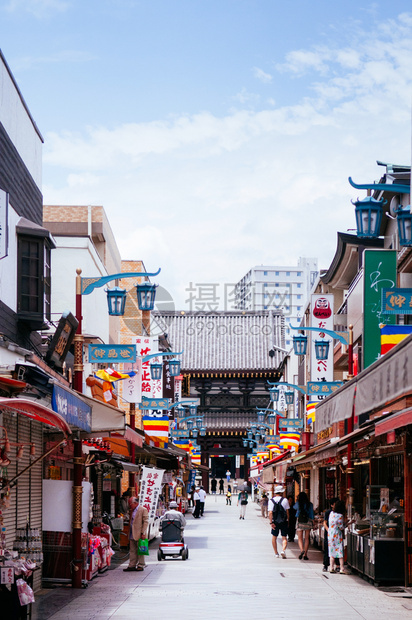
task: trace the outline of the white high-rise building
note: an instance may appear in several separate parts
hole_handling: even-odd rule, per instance
[[[318,276],[318,263],[317,258],[304,258],[300,257],[296,266],[257,266],[251,269],[235,286],[235,308],[239,310],[257,310],[283,309],[286,321],[286,347],[292,346],[289,323],[296,326],[300,321],[312,287]]]

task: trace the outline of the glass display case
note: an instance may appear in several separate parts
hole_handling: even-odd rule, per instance
[[[389,540],[403,540],[404,533],[403,522],[403,513],[394,511],[390,511],[388,512],[376,512],[371,514],[370,519],[370,538],[374,540],[382,539]]]

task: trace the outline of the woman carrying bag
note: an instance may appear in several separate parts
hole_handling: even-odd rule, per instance
[[[299,559],[309,560],[308,559],[307,553],[310,541],[310,532],[313,526],[314,512],[313,506],[305,492],[301,492],[298,496],[294,508],[296,511],[296,523],[297,527],[296,529],[298,537],[298,541],[300,552]]]
[[[245,491],[241,491],[238,496],[237,506],[238,504],[238,507],[240,503],[240,514],[239,519],[243,519],[244,521],[246,510],[246,509],[248,502],[248,493]]]

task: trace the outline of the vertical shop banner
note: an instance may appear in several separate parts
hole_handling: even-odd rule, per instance
[[[159,362],[162,358],[153,358],[145,362],[142,362],[141,373],[141,384],[142,396],[157,398],[162,398],[162,380],[152,380],[150,370],[150,362]],[[135,341],[138,357],[144,357],[158,352],[158,338],[139,336],[135,337]]]
[[[165,360],[163,363],[162,379],[163,385],[163,392],[162,397],[167,398],[173,401],[174,395],[174,378],[170,374],[170,369],[169,360]]]
[[[127,366],[136,373],[133,377],[129,377],[121,381],[122,396],[123,400],[129,403],[141,403],[142,399],[142,364],[141,359],[137,359],[135,363]]]
[[[0,260],[8,255],[8,193],[0,189]]]
[[[319,331],[311,331],[311,370],[311,381],[333,381],[333,338],[325,334],[322,329],[334,330],[334,302],[333,295],[329,294],[320,295],[314,293],[311,297],[311,327],[319,328]],[[315,340],[326,340],[330,342],[328,358],[325,360],[317,360],[315,352]],[[321,400],[323,396],[313,396],[313,400]]]
[[[391,289],[396,287],[396,269],[397,265],[396,250],[364,250],[364,308],[363,314],[364,318],[363,335],[363,368],[366,368],[378,359],[381,353],[381,341],[380,324],[392,325],[396,323],[396,315],[383,315],[381,302],[383,289]]]
[[[151,468],[144,466],[143,465],[140,483],[139,503],[147,509],[149,513],[149,526],[153,525],[156,515],[159,497],[160,496],[164,470]]]

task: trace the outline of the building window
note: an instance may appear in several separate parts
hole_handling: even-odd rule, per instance
[[[267,276],[268,274],[267,270],[266,272],[265,270],[263,273],[264,276]]]
[[[46,320],[51,320],[51,245],[47,235],[41,235],[19,234],[19,227],[17,227],[18,239],[18,267],[17,306],[18,318],[30,324],[32,330],[40,329]]]
[[[301,283],[297,283],[297,288],[301,288]]]
[[[300,311],[301,310],[301,306],[297,306],[297,311]]]
[[[302,276],[302,272],[297,272],[297,276],[300,277]]]
[[[275,275],[278,276],[279,276],[279,271],[275,271]]]
[[[290,276],[290,272],[288,270],[286,273],[286,276]]]
[[[301,299],[302,297],[301,293],[300,295],[299,293],[297,296],[297,299]]]

